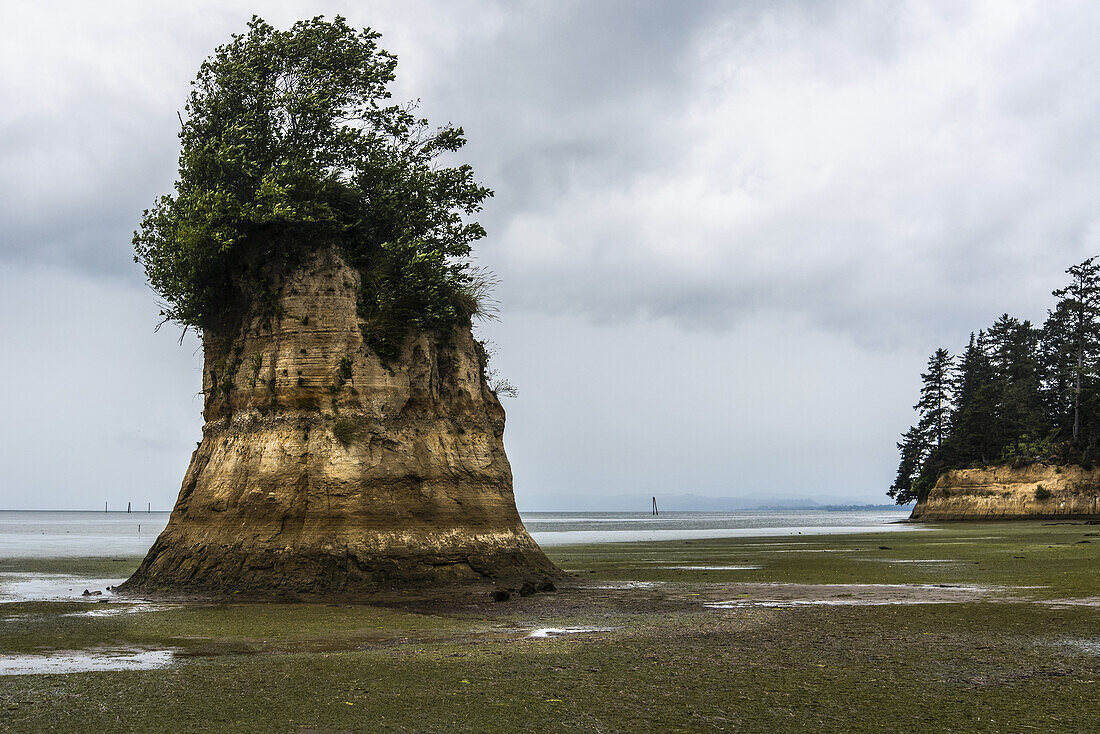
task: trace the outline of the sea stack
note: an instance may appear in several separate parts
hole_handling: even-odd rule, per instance
[[[489,583],[512,588],[538,588],[560,573],[526,532],[515,506],[510,467],[502,442],[506,414],[485,379],[485,352],[471,334],[469,318],[440,330],[411,330],[396,358],[384,361],[369,348],[364,335],[372,327],[356,310],[361,277],[336,247],[321,247],[281,281],[272,304],[253,307],[235,334],[204,334],[204,427],[168,524],[123,590],[130,592],[200,592],[251,597],[364,596],[385,589],[433,586],[456,587]]]

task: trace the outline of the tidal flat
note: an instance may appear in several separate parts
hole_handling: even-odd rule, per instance
[[[1091,732],[1100,729],[1100,525],[1018,522],[933,525],[919,531],[550,546],[548,555],[571,576],[553,593],[458,605],[392,600],[385,605],[138,602],[113,598],[11,601],[0,604],[0,731],[434,732],[981,731]],[[0,574],[53,573],[92,579],[124,578],[140,558],[19,559],[0,560]],[[62,673],[55,664],[67,658],[85,663]]]

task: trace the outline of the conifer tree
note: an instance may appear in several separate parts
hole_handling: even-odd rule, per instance
[[[920,417],[918,425],[930,450],[939,449],[947,435],[952,407],[952,373],[954,360],[946,349],[938,348],[929,359],[927,372],[922,374],[922,387],[919,401],[914,407]]]
[[[997,422],[997,401],[992,368],[986,348],[986,333],[980,330],[977,335],[971,334],[969,345],[963,354],[955,374],[955,409],[951,418],[951,430],[949,440],[953,464],[957,467],[966,467],[976,462],[987,463],[993,456],[990,428]]]
[[[1029,457],[1033,452],[1031,444],[1047,432],[1047,422],[1039,386],[1039,353],[1040,333],[1027,321],[1022,322],[1004,313],[987,332],[990,364],[992,368],[999,421],[987,428],[999,445],[998,452],[1004,456]]]
[[[1049,345],[1050,357],[1054,360],[1052,381],[1055,385],[1070,390],[1072,407],[1071,440],[1078,446],[1081,441],[1083,395],[1096,374],[1100,350],[1100,268],[1095,256],[1067,269],[1071,279],[1067,286],[1051,293],[1060,300],[1050,313],[1045,328]]]
[[[1054,317],[1053,312],[1048,312],[1048,317],[1043,327],[1040,349],[1043,368],[1042,385],[1042,394],[1044,405],[1052,425],[1056,427],[1060,439],[1070,441],[1072,437],[1075,398],[1074,389],[1074,368],[1076,363],[1072,351],[1065,348],[1072,340],[1067,329],[1068,323],[1063,319]]]
[[[929,466],[930,460],[935,457],[947,436],[952,410],[952,377],[953,359],[946,349],[940,348],[929,359],[927,372],[921,374],[922,382],[920,398],[914,407],[919,416],[917,425],[910,427],[897,445],[901,455],[897,476],[888,494],[900,505],[919,498],[921,493],[935,481],[936,472]]]
[[[919,481],[921,477],[922,468],[928,453],[928,448],[925,435],[916,425],[908,429],[902,437],[902,441],[897,443],[901,458],[896,478],[887,494],[896,501],[898,505],[906,504],[918,498]]]

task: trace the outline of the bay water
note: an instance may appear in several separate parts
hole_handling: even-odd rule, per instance
[[[852,511],[804,510],[717,512],[667,512],[656,516],[646,513],[522,513],[525,525],[539,544],[547,546],[570,544],[710,538],[854,533],[914,529],[911,525],[898,524],[908,516],[907,508]],[[168,522],[169,512],[21,511],[0,511],[0,559],[101,557],[130,558],[143,556]]]

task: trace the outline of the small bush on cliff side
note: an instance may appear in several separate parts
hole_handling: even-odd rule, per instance
[[[1035,499],[1039,501],[1049,499],[1052,495],[1051,491],[1045,488],[1042,484],[1038,484],[1035,490]]]
[[[281,279],[311,250],[336,245],[363,275],[359,312],[373,321],[368,343],[392,357],[409,327],[440,327],[473,314],[470,295],[479,282],[468,266],[471,243],[486,234],[477,222],[467,220],[493,192],[477,183],[469,165],[441,166],[438,158],[458,151],[465,143],[461,127],[433,128],[415,113],[415,105],[389,103],[397,58],[376,46],[379,34],[369,29],[354,30],[339,15],[331,22],[321,17],[300,21],[284,32],[254,16],[245,34],[235,35],[202,64],[193,84],[180,135],[179,177],[173,193],[160,197],[145,214],[134,237],[135,260],[143,265],[151,285],[163,300],[162,318],[206,330],[232,330],[249,309],[270,310]]]
[[[475,348],[480,362],[481,376],[483,381],[495,396],[513,398],[518,397],[519,391],[510,381],[500,375],[498,371],[489,364],[496,351],[495,344],[491,341],[475,341]]]
[[[333,425],[333,434],[342,444],[346,446],[352,443],[359,435],[360,429],[357,423],[351,419],[343,418],[338,418]]]
[[[259,372],[261,371],[263,363],[263,353],[254,353],[251,358],[251,372],[250,383],[253,388],[256,386],[258,380]]]

